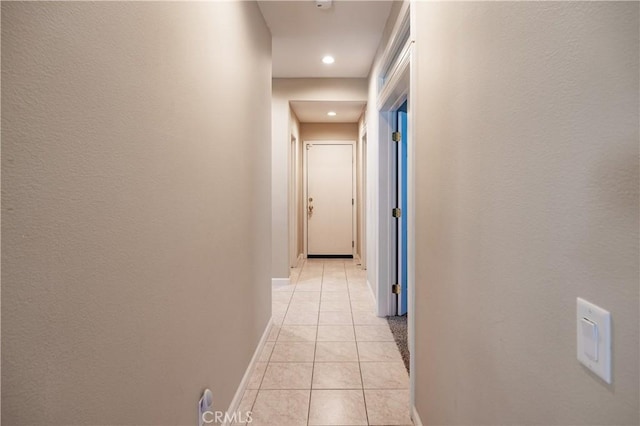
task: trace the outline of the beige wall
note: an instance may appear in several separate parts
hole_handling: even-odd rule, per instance
[[[358,137],[358,123],[301,123],[301,137],[303,141],[324,140],[340,140],[357,141]]]
[[[300,129],[300,123],[296,115],[293,110],[289,109],[290,137],[290,142],[289,189],[290,196],[289,201],[289,231],[290,239],[289,254],[290,258],[289,263],[291,267],[297,266],[297,262],[299,255],[303,253],[303,249],[301,241],[303,240],[302,230],[303,217],[300,208],[302,196],[302,163],[295,160],[302,156]]]
[[[291,101],[366,101],[367,78],[275,78],[273,81],[273,92]]]
[[[271,184],[271,216],[272,222],[271,277],[277,279],[288,279],[290,275],[289,252],[289,216],[281,213],[289,210],[288,200],[289,188],[289,164],[290,148],[289,150],[291,125],[290,119],[291,111],[287,100],[277,96],[274,85],[272,97],[272,131],[271,154],[272,169]]]
[[[415,2],[415,26],[418,80],[415,105],[416,165],[416,404],[424,424],[562,424],[635,425],[639,424],[639,345],[638,198],[639,3],[577,2],[537,3],[447,3]],[[606,385],[576,361],[576,299],[578,295],[611,311],[613,320],[613,385]]]
[[[283,216],[282,212],[289,212],[289,179],[292,162],[290,151],[290,135],[293,127],[289,101],[367,101],[367,78],[301,78],[283,79],[273,79],[272,114],[272,177],[271,182],[272,192],[272,278],[281,279],[289,277],[291,262],[290,246],[291,231],[289,214]]]
[[[109,3],[2,3],[2,419],[9,425],[115,424],[196,425],[196,403],[205,386],[213,390],[215,409],[227,409],[270,316],[270,261],[264,258],[270,247],[270,142],[271,71],[270,36],[255,2],[168,3],[122,2]]]

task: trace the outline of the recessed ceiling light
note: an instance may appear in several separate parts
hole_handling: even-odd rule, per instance
[[[326,114],[329,116],[335,116],[337,115],[335,111],[330,111]]]
[[[322,58],[322,62],[325,64],[333,64],[335,61],[334,57],[327,55]]]

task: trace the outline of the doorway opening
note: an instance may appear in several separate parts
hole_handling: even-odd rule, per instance
[[[395,178],[395,207],[393,213],[395,224],[395,286],[394,290],[395,300],[395,316],[407,315],[407,304],[408,298],[407,281],[408,263],[407,265],[408,247],[407,240],[408,236],[407,181],[408,139],[407,106],[406,100],[395,112],[395,130],[393,134],[394,146]]]
[[[379,198],[380,218],[378,224],[379,275],[377,293],[379,297],[378,315],[386,316],[397,344],[402,353],[410,377],[410,398],[413,405],[415,389],[414,365],[415,361],[413,348],[415,339],[413,322],[415,283],[415,240],[414,167],[412,161],[415,144],[412,134],[413,119],[412,96],[414,88],[415,64],[412,59],[412,46],[409,9],[405,9],[398,19],[398,27],[388,47],[379,76],[378,100],[379,122],[379,154],[378,165],[380,177]]]

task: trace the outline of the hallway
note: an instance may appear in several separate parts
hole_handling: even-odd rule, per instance
[[[410,425],[408,376],[386,320],[375,316],[372,296],[366,284],[365,273],[351,260],[308,259],[300,268],[292,269],[291,284],[273,288],[273,326],[243,398],[239,411],[252,411],[252,425]]]
[[[4,425],[27,426],[189,426],[249,421],[254,425],[640,425],[640,2],[461,2],[406,0],[261,0],[253,1],[123,2],[2,2],[1,309],[0,417]],[[342,197],[316,195],[314,145],[352,145],[350,183],[347,156],[322,162],[323,178],[339,179]],[[407,373],[385,317],[406,309],[411,373]],[[339,234],[340,249],[318,250],[314,236],[331,241]],[[356,259],[305,259],[309,255],[351,255]],[[327,211],[344,215],[313,229]]]

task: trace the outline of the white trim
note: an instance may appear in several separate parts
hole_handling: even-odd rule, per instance
[[[362,118],[361,123],[359,127],[359,135],[361,135],[361,136],[366,134],[367,124],[367,108],[365,105],[365,109],[363,113],[362,114]]]
[[[288,261],[290,267],[295,267],[297,253],[296,252],[298,239],[297,230],[297,205],[298,207],[296,180],[297,182],[297,168],[298,166],[296,161],[298,150],[298,139],[292,134],[290,135],[289,154],[290,158],[288,162],[288,170],[289,174],[288,179],[288,228],[289,250],[289,257]]]
[[[378,234],[379,238],[378,245],[380,255],[378,261],[379,278],[378,283],[377,314],[382,317],[394,314],[395,304],[391,291],[391,285],[394,279],[395,251],[394,245],[395,229],[392,223],[391,210],[393,208],[395,188],[391,184],[395,178],[394,174],[395,170],[394,143],[392,139],[395,123],[394,111],[401,106],[404,101],[408,100],[408,110],[412,111],[410,96],[412,43],[408,43],[408,49],[394,66],[393,75],[378,98],[378,107],[380,116],[379,125],[379,198],[378,203],[381,214],[378,221],[379,230]],[[408,111],[408,152],[410,157],[413,153],[412,130],[414,115]],[[409,165],[408,172],[408,191],[412,189],[413,167]],[[414,217],[414,207],[409,196],[407,213],[410,217]],[[411,236],[408,242],[408,252],[412,250]],[[415,265],[408,262],[408,271]],[[408,236],[412,233],[413,229],[409,227]],[[411,260],[410,253],[407,262]],[[411,220],[407,225],[411,226]]]
[[[381,56],[380,64],[377,71],[379,75],[375,75],[377,91],[379,93],[386,84],[386,80],[383,84],[382,80],[383,76],[381,74],[388,70],[390,72],[393,65],[392,62],[396,59],[396,55],[403,46],[400,45],[404,34],[406,34],[407,30],[411,30],[411,6],[409,2],[403,2],[390,36],[389,40]],[[411,33],[409,33],[408,38],[411,39]],[[387,76],[391,73],[389,72]]]
[[[394,250],[393,245],[393,231],[391,215],[391,210],[394,206],[392,197],[393,191],[392,185],[393,177],[393,143],[391,137],[394,130],[393,113],[389,110],[379,111],[378,166],[378,209],[379,213],[378,222],[378,262],[377,315],[381,317],[393,315],[393,299],[391,291],[393,267]]]
[[[420,418],[419,414],[415,405],[412,405],[411,416],[412,421],[413,419],[414,426],[423,426],[423,423]]]
[[[262,336],[255,350],[252,358],[239,385],[226,413],[233,413],[238,410],[246,388],[255,368],[255,366],[266,343],[272,328],[272,319],[270,316]],[[224,422],[222,426],[229,426],[230,422]]]
[[[410,65],[412,50],[411,48],[413,44],[412,40],[408,40],[401,53],[398,57],[398,61],[394,63],[386,83],[380,92],[378,98],[378,110],[389,109],[387,110],[397,109],[404,101],[397,101],[402,95],[402,89],[399,93],[399,88],[408,83],[409,77],[407,73]],[[395,101],[397,102],[389,106],[389,102],[392,102]]]
[[[360,192],[361,200],[357,201],[360,207],[360,216],[357,220],[358,228],[359,232],[357,233],[360,240],[360,263],[363,270],[367,270],[367,254],[367,230],[366,225],[367,217],[366,213],[367,199],[367,170],[368,166],[367,157],[367,151],[368,149],[366,121],[365,121],[360,134],[360,168],[359,173],[361,177],[360,182]]]
[[[351,193],[352,197],[352,257],[355,257],[356,251],[356,241],[358,237],[358,233],[359,219],[357,215],[357,211],[359,203],[356,195],[358,182],[357,177],[357,154],[358,156],[357,148],[358,142],[357,140],[353,142],[352,149],[352,189]]]
[[[290,285],[290,278],[272,278],[272,288],[276,288]]]
[[[305,255],[302,253],[301,252],[298,256],[297,260],[296,267],[299,267],[304,260],[305,259]]]

